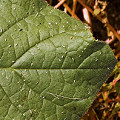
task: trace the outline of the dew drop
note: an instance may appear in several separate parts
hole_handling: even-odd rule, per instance
[[[32,61],[31,66],[33,66],[33,62]]]
[[[100,56],[102,54],[100,51]]]
[[[69,21],[65,22],[68,23],[68,22]]]
[[[83,49],[86,50],[86,48]]]
[[[88,28],[86,25],[85,28]]]
[[[12,8],[15,10],[17,8]]]
[[[74,84],[76,81],[77,80],[74,80]]]
[[[40,82],[36,82],[36,85],[40,84],[38,83]]]
[[[63,27],[64,29],[64,24]]]
[[[56,26],[58,24],[56,21]]]
[[[81,57],[81,55],[78,56]]]
[[[90,90],[88,93],[89,96],[90,92]]]
[[[65,55],[67,52],[68,51],[65,51]]]
[[[17,44],[15,44],[15,47],[19,45]]]
[[[19,29],[19,31],[22,31],[24,29]]]
[[[11,47],[11,45],[10,45],[7,47]]]
[[[3,32],[3,29],[0,29],[0,32]]]
[[[38,11],[35,16],[36,18],[38,15]]]
[[[35,112],[36,112],[36,109],[32,110]]]
[[[31,88],[29,91],[29,94],[31,94],[32,90],[31,92]]]
[[[21,23],[17,23],[19,24],[20,27],[21,25]]]
[[[74,61],[75,61],[73,57],[72,59]]]
[[[98,60],[99,59],[94,60],[97,62]]]
[[[19,104],[18,106],[19,108],[23,106]]]
[[[27,14],[29,14],[28,10],[26,13]]]
[[[58,60],[61,61],[61,59]]]
[[[64,58],[64,56],[63,56],[60,58]]]
[[[4,40],[7,41],[7,39]]]
[[[51,9],[50,14],[53,12]]]
[[[32,110],[29,110],[31,114],[32,114]]]
[[[12,63],[15,63],[15,61],[12,61]]]

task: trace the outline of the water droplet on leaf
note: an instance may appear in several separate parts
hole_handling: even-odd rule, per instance
[[[0,32],[3,32],[3,29],[0,29]]]
[[[11,45],[10,45],[7,47],[11,47]]]
[[[94,61],[98,61],[98,59],[97,59]]]
[[[58,60],[61,61],[61,59]]]

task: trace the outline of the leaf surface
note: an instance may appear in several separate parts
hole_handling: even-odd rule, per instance
[[[68,120],[76,120],[80,118],[87,110],[90,106],[104,81],[108,78],[109,75],[112,71],[116,63],[115,58],[111,50],[108,45],[103,42],[98,42],[93,38],[88,26],[79,21],[75,19],[70,17],[64,13],[49,6],[47,4],[44,0],[0,0],[0,120]]]

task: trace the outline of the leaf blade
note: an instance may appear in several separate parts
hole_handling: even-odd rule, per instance
[[[42,0],[34,0],[30,1],[28,0],[24,1],[20,0],[19,2],[14,3],[7,1],[5,3],[1,1],[2,8],[4,7],[5,9],[0,9],[0,25],[2,32],[0,38],[0,71],[1,101],[0,106],[1,108],[0,113],[3,113],[0,119],[33,119],[50,120],[54,119],[58,120],[63,119],[76,120],[86,112],[92,102],[100,87],[104,81],[112,71],[116,62],[113,54],[108,45],[102,42],[95,41],[91,34],[89,29],[86,25],[79,21],[69,17],[64,13],[52,8],[52,7],[46,5],[46,3]],[[5,15],[6,6],[10,6],[7,12],[7,16]],[[12,11],[10,10],[12,5]],[[7,21],[3,21],[4,18]]]

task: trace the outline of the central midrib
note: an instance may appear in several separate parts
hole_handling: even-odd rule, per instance
[[[80,70],[85,69],[88,70],[86,69],[90,70],[88,69],[93,70],[96,69],[94,70],[101,69],[107,69],[109,68],[14,68],[10,67],[8,68],[0,68],[0,69],[4,69],[15,70]],[[109,67],[110,70],[112,68]]]

